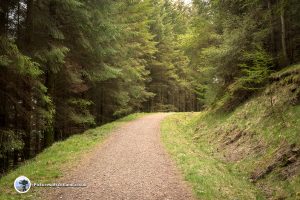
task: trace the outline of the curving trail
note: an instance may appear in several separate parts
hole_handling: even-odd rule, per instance
[[[88,186],[84,188],[62,188],[50,189],[46,196],[50,199],[64,199],[71,200],[75,199],[94,200],[120,199],[141,200],[149,200],[154,199],[161,200],[174,199],[183,200],[194,199],[191,190],[183,180],[180,174],[164,149],[160,141],[160,122],[169,114],[161,113],[149,115],[128,123],[113,133],[111,137],[82,160],[77,168],[72,171],[64,178],[59,182],[70,183],[84,183]]]

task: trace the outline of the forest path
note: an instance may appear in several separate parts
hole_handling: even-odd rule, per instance
[[[107,141],[81,160],[79,165],[60,181],[64,183],[84,183],[88,187],[80,188],[63,188],[51,189],[47,195],[51,199],[65,199],[69,200],[74,199],[94,200],[115,199],[146,200],[155,199],[159,200],[168,199],[178,199],[182,200],[193,199],[192,192],[183,179],[163,147],[160,140],[160,122],[169,114],[163,113],[149,114],[139,119],[132,121],[115,131]]]

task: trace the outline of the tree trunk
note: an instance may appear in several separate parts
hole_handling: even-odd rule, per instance
[[[0,36],[6,36],[7,32],[7,27],[8,21],[7,17],[8,9],[8,1],[6,0],[1,0],[0,3]]]
[[[285,23],[284,8],[282,8],[281,15],[280,14],[281,22],[281,37],[282,49],[283,59],[284,65],[288,65],[289,63],[287,54],[286,41],[286,27]]]
[[[27,50],[29,51],[32,43],[33,33],[33,8],[34,4],[33,0],[27,0],[27,5],[26,20],[26,24],[25,41],[25,45]]]
[[[274,58],[276,57],[276,45],[275,34],[273,17],[273,13],[271,0],[268,0],[268,7],[270,14],[269,24],[270,32],[270,51],[271,51]]]
[[[21,13],[20,8],[20,3],[18,0],[17,4],[18,2],[17,9],[17,29],[16,34],[17,32],[16,37],[16,42],[18,46],[20,46],[21,34],[20,17]]]

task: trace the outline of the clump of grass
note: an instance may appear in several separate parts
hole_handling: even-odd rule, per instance
[[[38,199],[40,194],[40,188],[31,188],[29,192],[25,194],[18,194],[14,188],[13,183],[16,178],[23,175],[29,178],[32,183],[50,183],[56,179],[63,176],[66,171],[72,167],[76,166],[78,160],[86,153],[94,148],[98,144],[104,141],[112,131],[129,121],[136,119],[144,115],[143,113],[136,113],[128,116],[111,123],[106,124],[97,128],[88,130],[82,134],[78,135],[75,135],[64,141],[55,143],[50,147],[46,149],[36,157],[26,162],[20,167],[0,179],[0,199],[6,200],[25,199]]]

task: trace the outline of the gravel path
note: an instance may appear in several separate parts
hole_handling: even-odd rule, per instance
[[[176,169],[174,164],[164,150],[160,141],[160,121],[169,114],[158,113],[146,116],[128,123],[113,133],[111,137],[87,156],[83,158],[78,167],[70,172],[61,182],[68,183],[84,183],[88,186],[84,188],[58,188],[49,190],[48,197],[51,199],[64,199],[71,200],[75,199],[94,200],[119,199],[141,200],[145,199],[149,200],[154,199],[160,200],[175,199],[185,200],[194,199],[190,189],[184,181]]]

